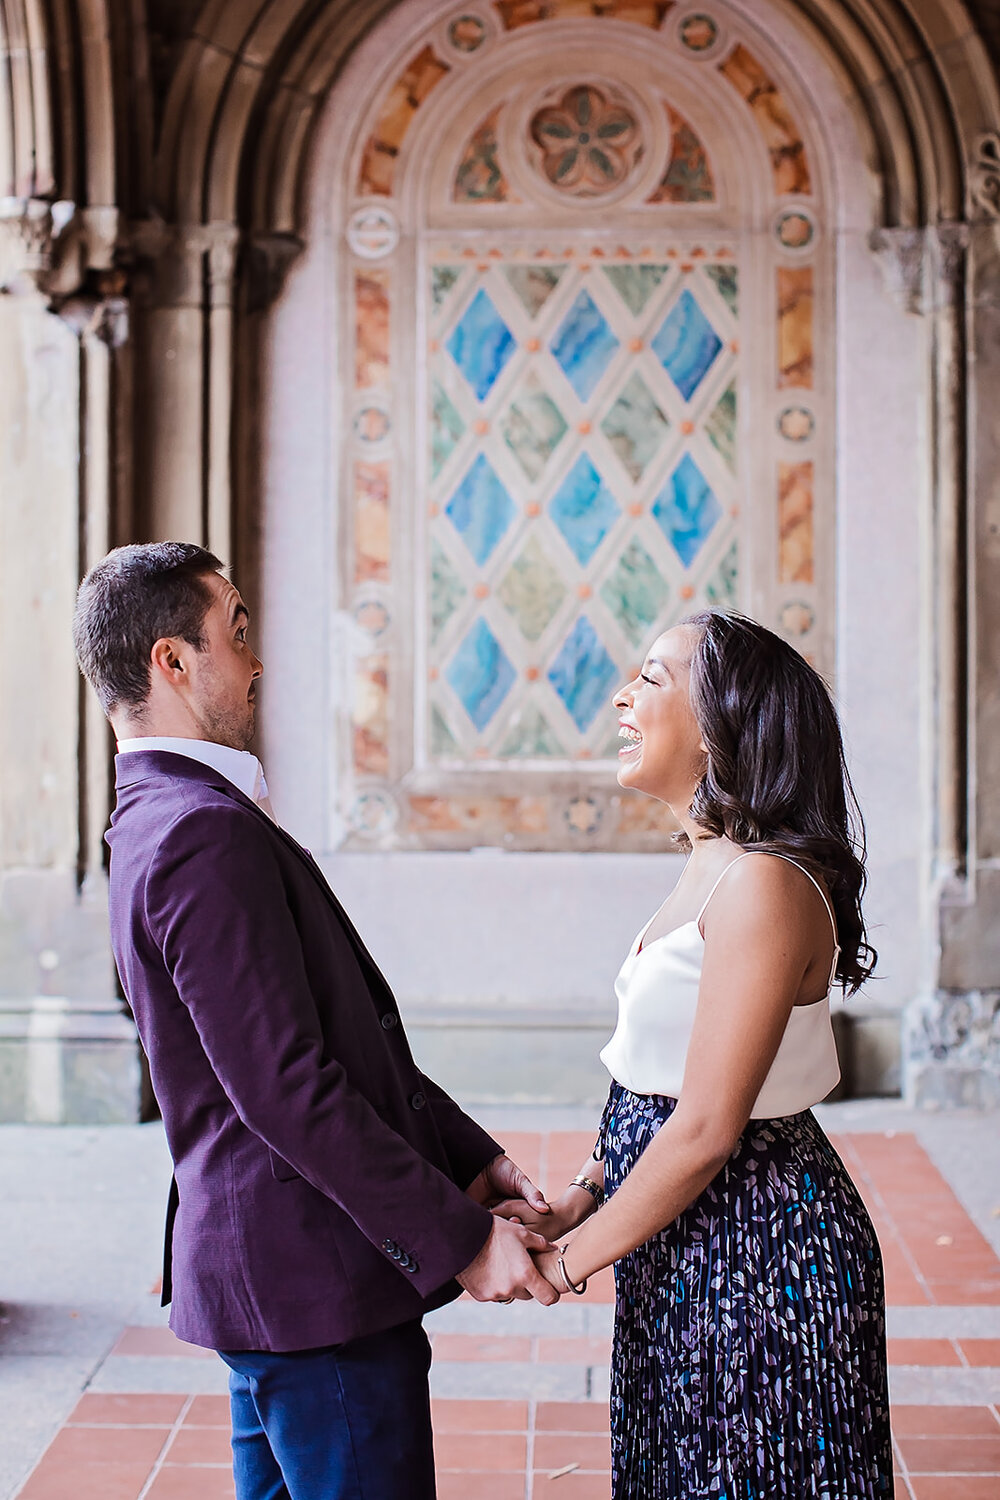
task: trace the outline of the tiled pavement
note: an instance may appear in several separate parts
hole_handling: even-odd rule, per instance
[[[867,1130],[834,1137],[866,1199],[882,1243],[887,1276],[897,1500],[1000,1500],[1000,1258],[912,1133]],[[548,1310],[532,1304],[481,1306],[464,1299],[428,1319],[435,1355],[433,1383],[440,1500],[607,1500],[609,1459],[607,1402],[612,1286],[609,1273],[593,1279],[586,1298]],[[214,1355],[177,1343],[151,1297],[124,1331],[20,1492],[21,1500],[221,1500],[232,1495],[224,1369]],[[575,1173],[590,1144],[587,1134],[565,1131],[505,1133],[504,1144],[538,1180],[554,1190]]]

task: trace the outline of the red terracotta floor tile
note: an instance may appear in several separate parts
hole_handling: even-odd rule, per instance
[[[67,1420],[69,1424],[102,1425],[141,1425],[172,1426],[177,1419],[187,1398],[181,1395],[152,1394],[146,1395],[84,1393]]]
[[[936,1303],[941,1306],[1000,1306],[1000,1278],[995,1282],[930,1282],[931,1291]]]
[[[527,1452],[526,1437],[522,1434],[500,1432],[488,1435],[464,1433],[437,1434],[435,1442],[435,1459],[438,1470],[475,1470],[524,1472]]]
[[[486,1336],[455,1334],[436,1334],[432,1340],[435,1360],[464,1361],[530,1361],[532,1350],[530,1338],[513,1336]]]
[[[432,1401],[432,1416],[435,1434],[465,1433],[526,1432],[528,1423],[528,1404],[522,1401],[438,1399]]]
[[[998,1490],[998,1478],[991,1476],[976,1477],[944,1476],[913,1476],[910,1481],[915,1500],[997,1500]]]
[[[541,1434],[536,1434],[534,1450],[534,1468],[552,1470],[575,1463],[583,1470],[609,1471],[611,1461],[610,1434]]]
[[[148,1464],[54,1460],[47,1454],[20,1492],[18,1500],[135,1500],[150,1471]]]
[[[953,1342],[948,1339],[892,1338],[887,1340],[888,1359],[889,1365],[902,1365],[935,1367],[946,1366],[961,1366],[962,1360]]]
[[[549,1479],[549,1471],[535,1469],[534,1474],[534,1494],[537,1500],[567,1500],[610,1500],[610,1474],[602,1474],[573,1472],[562,1475],[554,1482]],[[479,1500],[479,1497],[469,1493],[465,1500]]]
[[[580,1337],[576,1338],[539,1338],[537,1348],[537,1359],[544,1363],[572,1363],[586,1365],[606,1365],[610,1363],[611,1349],[611,1339],[589,1339]]]
[[[173,1438],[165,1454],[165,1462],[172,1464],[215,1465],[232,1466],[232,1453],[229,1431],[219,1428],[190,1428],[182,1427]]]
[[[217,1360],[218,1356],[213,1351],[182,1342],[166,1327],[128,1327],[123,1332],[111,1353],[118,1355],[165,1356],[200,1358]]]
[[[1000,1433],[1000,1423],[989,1406],[952,1406],[900,1405],[892,1407],[891,1420],[892,1429],[897,1440],[909,1437],[938,1436],[971,1437],[979,1436],[996,1438]]]
[[[104,1463],[144,1466],[146,1474],[150,1471],[164,1447],[170,1429],[159,1427],[142,1427],[131,1426],[119,1428],[97,1427],[64,1427],[56,1435],[47,1452],[47,1459],[52,1462],[69,1464]]]
[[[995,1474],[1000,1480],[1000,1434],[995,1437],[951,1437],[935,1436],[919,1437],[905,1436],[898,1439],[900,1451],[910,1474],[954,1473],[959,1474]]]
[[[507,1473],[438,1473],[437,1480],[437,1500],[525,1500],[525,1482],[523,1474]]]
[[[1000,1367],[1000,1339],[976,1338],[958,1340],[961,1350],[969,1364],[974,1367]]]
[[[148,1492],[148,1500],[234,1500],[235,1488],[232,1472],[218,1468],[186,1466],[165,1466],[159,1471]]]
[[[225,1396],[202,1396],[195,1396],[189,1409],[185,1416],[183,1425],[187,1427],[200,1426],[222,1426],[229,1430],[231,1422],[229,1398]]]
[[[609,1431],[610,1419],[608,1406],[600,1402],[542,1402],[537,1406],[535,1424],[536,1432],[587,1433],[603,1433]]]

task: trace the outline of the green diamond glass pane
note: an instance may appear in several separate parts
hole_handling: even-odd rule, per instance
[[[622,554],[600,591],[601,598],[634,646],[639,646],[645,641],[652,627],[661,614],[669,595],[669,588],[649,554],[637,540],[633,540]]]
[[[435,381],[433,387],[431,432],[431,461],[432,477],[436,478],[447,461],[465,430],[465,424],[448,396],[439,383]]]
[[[467,592],[458,573],[438,541],[431,542],[431,640],[435,643],[447,623]]]
[[[503,436],[530,480],[536,480],[541,474],[549,458],[567,431],[568,426],[558,408],[534,376],[529,376],[516,393],[513,401],[501,423]]]
[[[431,287],[434,310],[438,312],[447,300],[450,293],[461,275],[461,268],[456,266],[442,265],[433,267],[431,273]]]
[[[430,746],[432,754],[436,756],[446,756],[455,754],[459,752],[459,747],[447,724],[438,708],[434,706],[431,713]]]
[[[545,717],[536,706],[529,704],[513,716],[508,732],[499,751],[500,757],[507,758],[565,757],[566,752],[557,739]]]
[[[737,406],[737,396],[735,384],[731,384],[725,391],[705,422],[705,429],[711,441],[732,472],[736,472]]]
[[[606,276],[632,314],[637,317],[644,309],[650,297],[668,273],[669,267],[665,265],[641,264],[602,267]]]
[[[567,268],[563,265],[526,265],[505,267],[505,277],[530,317],[534,319],[548,300]]]
[[[705,586],[705,597],[711,605],[724,608],[735,608],[738,604],[738,546],[734,542]]]
[[[602,423],[602,431],[633,480],[638,482],[658,450],[670,426],[669,422],[639,374],[635,371],[628,381]]]
[[[706,266],[706,273],[731,310],[734,317],[738,317],[738,271],[735,265],[723,264]]]
[[[565,599],[567,591],[559,573],[546,556],[537,538],[531,537],[504,577],[497,592],[502,603],[514,618],[528,641],[537,641],[547,628]]]

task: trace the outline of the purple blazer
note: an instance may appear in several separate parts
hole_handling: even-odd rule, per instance
[[[217,1349],[294,1351],[342,1342],[413,1319],[459,1294],[453,1276],[471,1262],[487,1239],[491,1217],[463,1191],[501,1149],[413,1061],[392,993],[311,856],[224,777],[192,758],[161,752],[132,752],[116,759],[117,804],[109,833],[111,934],[118,970],[145,1049],[175,1168],[166,1243],[165,1301],[172,1295],[171,1328],[184,1341]]]

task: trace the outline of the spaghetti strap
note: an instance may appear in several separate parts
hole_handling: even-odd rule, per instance
[[[807,868],[789,856],[769,850],[751,850],[744,852],[726,866],[715,881],[698,914],[696,921],[700,929],[702,918],[711,900],[722,881],[732,868],[743,859],[754,854],[770,855],[783,860],[801,871],[812,883],[820,895],[830,919],[835,947],[835,964],[840,952],[835,916],[832,906],[823,888]]]

